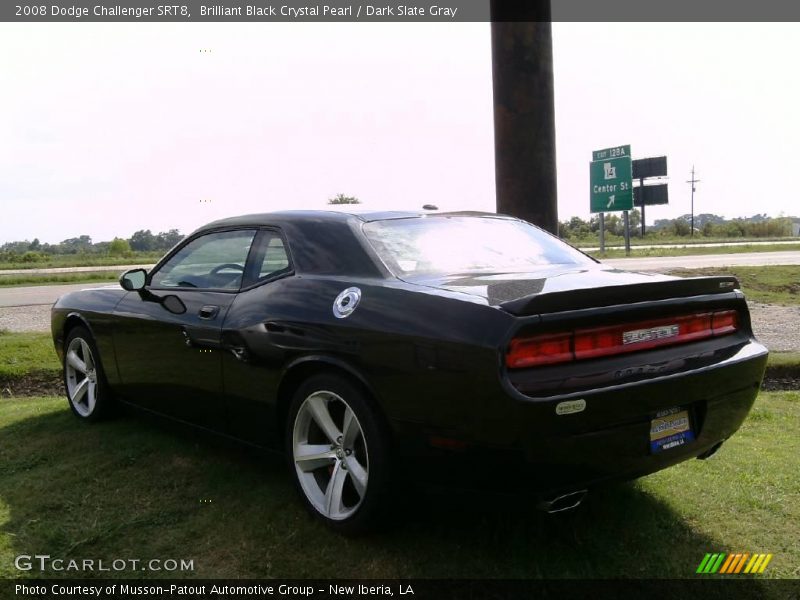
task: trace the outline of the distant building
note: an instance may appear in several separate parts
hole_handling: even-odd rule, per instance
[[[795,220],[792,224],[792,235],[795,236],[800,236],[800,220]]]

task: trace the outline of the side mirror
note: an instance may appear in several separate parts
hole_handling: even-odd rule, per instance
[[[143,290],[146,284],[147,273],[144,269],[138,268],[140,269],[134,269],[124,272],[121,276],[119,281],[122,288],[128,291],[138,291]]]

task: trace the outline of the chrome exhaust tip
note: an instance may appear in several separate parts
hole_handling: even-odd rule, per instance
[[[589,491],[584,489],[557,496],[550,499],[544,499],[540,501],[537,507],[538,509],[550,514],[576,509],[583,501]]]

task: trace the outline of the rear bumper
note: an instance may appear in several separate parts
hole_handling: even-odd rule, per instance
[[[458,452],[430,448],[430,431],[417,431],[416,457],[409,457],[417,470],[432,473],[436,480],[474,487],[520,490],[549,494],[588,488],[610,480],[635,478],[701,455],[727,439],[738,430],[751,408],[758,393],[766,364],[767,350],[752,339],[725,360],[697,371],[636,381],[632,384],[549,398],[505,397],[505,409],[489,414],[479,431],[464,432],[466,447]],[[682,407],[689,411],[694,440],[681,446],[653,454],[650,448],[650,425],[655,412],[673,407]],[[555,407],[566,400],[585,400],[585,410],[571,414],[557,414]],[[417,463],[413,458],[425,458]]]
[[[562,491],[579,487],[584,488],[614,479],[631,479],[655,472],[704,453],[730,437],[738,430],[754,403],[758,390],[750,387],[704,399],[689,398],[675,390],[668,402],[671,406],[688,407],[695,439],[682,446],[653,454],[650,449],[650,414],[631,422],[599,430],[563,436],[551,436],[524,440],[526,464],[520,469],[527,474],[528,483],[521,486],[532,489],[543,488],[549,491]]]

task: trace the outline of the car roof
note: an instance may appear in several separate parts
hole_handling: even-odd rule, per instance
[[[363,223],[375,221],[453,216],[496,218],[512,218],[492,213],[467,212],[399,211],[298,210],[244,215],[218,220],[197,229],[190,237],[221,229],[234,228],[252,228],[273,226],[281,229],[285,236],[296,272],[303,274],[359,276],[368,277],[387,277],[392,275],[362,237],[360,230]]]
[[[279,225],[283,223],[294,223],[327,221],[334,222],[346,222],[355,220],[366,222],[385,220],[442,216],[462,216],[511,218],[506,216],[488,212],[472,211],[441,212],[435,211],[387,211],[333,210],[292,210],[242,215],[218,220],[202,226],[198,231],[233,226],[246,226]]]

